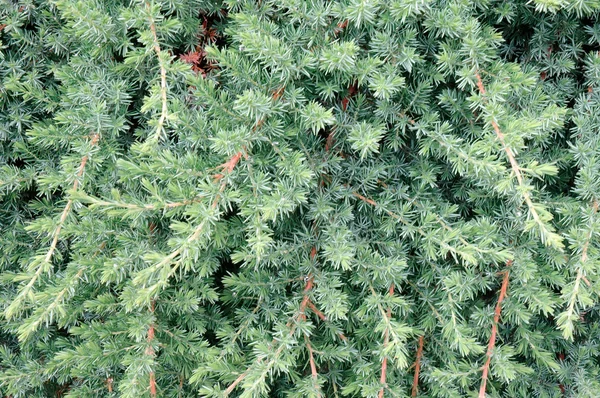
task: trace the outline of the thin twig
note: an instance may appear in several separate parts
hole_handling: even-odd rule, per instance
[[[120,208],[143,211],[160,210],[169,209],[184,206],[191,204],[200,202],[205,196],[203,195],[199,195],[191,199],[187,199],[179,202],[175,202],[165,203],[164,205],[144,204],[137,204],[121,202],[117,202],[102,200],[89,196],[91,204],[91,207],[109,207]]]
[[[322,397],[320,390],[320,388],[317,382],[318,376],[318,374],[316,366],[314,359],[312,345],[311,347],[310,341],[307,335],[305,333],[304,338],[305,336],[305,341],[309,354],[309,362],[311,370],[311,375],[313,380],[313,384],[314,388],[318,391],[318,397]]]
[[[302,320],[306,320],[306,313],[305,315],[306,308],[310,299],[308,295],[309,291],[313,288],[314,284],[314,280],[312,275],[309,275],[307,279],[306,285],[304,291],[303,299],[300,306],[298,318]],[[292,334],[291,332],[290,335]]]
[[[69,289],[71,285],[68,285],[58,293],[52,303],[45,307],[44,311],[41,315],[35,315],[41,320],[48,314],[57,306],[58,306],[60,302]],[[87,267],[82,267],[70,281],[77,282],[81,278],[83,274]],[[106,240],[100,244],[100,246],[93,255],[94,257],[103,250],[106,245]]]
[[[495,308],[491,334],[486,355],[486,360],[483,367],[482,378],[479,394],[479,398],[485,398],[486,392],[486,388],[490,364],[496,341],[497,329],[501,314],[501,305],[507,293],[509,281],[509,270],[507,269],[504,273],[504,277],[502,283],[497,303]],[[508,260],[507,263],[508,268],[512,265],[512,261]]]
[[[321,320],[325,322],[328,320],[326,316],[319,310],[316,307],[312,302],[312,301],[309,300],[307,304],[308,306]]]
[[[310,308],[321,320],[325,322],[328,321],[327,317],[312,303],[313,302],[309,300],[307,304],[308,308]],[[347,341],[347,337],[341,332],[338,332],[338,335],[342,341]]]
[[[397,214],[387,209],[380,205],[372,199],[366,197],[356,192],[352,192],[352,195],[356,197],[364,202],[381,209],[391,217],[399,221],[403,224],[407,226],[414,227],[419,234],[425,238],[430,238],[435,239],[440,246],[458,256],[462,256],[460,252],[455,248],[451,246],[439,239],[434,236],[432,237],[427,235],[421,228],[414,225],[405,220],[404,218]],[[468,244],[465,240],[468,246],[479,252],[484,252],[486,251],[481,249],[476,246]]]
[[[147,340],[148,346],[145,352],[145,354],[149,356],[153,359],[155,355],[154,349],[153,349],[152,345],[155,335],[155,330],[154,323],[151,323],[148,330]],[[156,398],[157,392],[155,374],[153,370],[151,370],[149,376],[149,383],[150,395],[152,398]],[[155,302],[156,301],[152,300],[150,310],[153,315],[155,311]]]
[[[566,319],[570,319],[574,311],[575,302],[579,291],[580,285],[581,280],[587,281],[588,286],[589,283],[583,274],[583,266],[587,260],[588,256],[588,249],[592,236],[593,229],[590,228],[583,247],[582,251],[581,260],[581,264],[578,270],[572,294],[567,311],[567,315]],[[592,206],[593,216],[597,213],[599,205],[598,201],[595,199],[593,202]]]
[[[411,397],[416,397],[418,393],[418,387],[421,361],[423,350],[424,340],[424,336],[420,336],[418,342],[418,347],[416,356],[415,367]]]
[[[153,40],[153,48],[158,60],[160,71],[160,77],[161,81],[160,86],[160,92],[162,105],[161,112],[158,122],[156,132],[154,137],[156,141],[158,141],[163,130],[164,123],[166,119],[168,111],[167,102],[167,72],[161,59],[161,49],[159,44],[156,26],[154,19],[149,15],[150,25],[150,29]],[[151,13],[151,5],[146,1],[146,7],[148,10],[149,14]]]
[[[250,317],[241,325],[233,337],[227,344],[233,346],[238,338],[249,325],[253,319]],[[259,309],[262,304],[262,297],[260,297],[257,304],[253,310],[251,314],[251,315],[255,315]],[[223,349],[217,361],[221,360],[225,355],[226,354],[224,349]]]
[[[180,398],[183,390],[184,380],[184,376],[181,374],[179,375],[178,398]]]
[[[387,362],[387,357],[385,354],[382,361],[381,372],[380,382],[382,385],[381,389],[379,392],[378,397],[383,398],[384,394],[384,389],[386,384]],[[384,342],[383,347],[386,348],[389,343],[389,328],[386,328],[384,335]],[[394,284],[392,283],[389,290],[389,295],[391,298],[394,294]],[[388,307],[387,312],[387,318],[391,320],[391,308]]]
[[[233,383],[225,390],[224,395],[226,397],[230,394],[243,379],[247,376],[249,369],[239,375]]]
[[[156,264],[150,268],[159,269],[168,265],[179,256],[180,256],[185,249],[185,245],[182,245]],[[234,155],[226,162],[220,166],[224,172],[231,173],[237,165],[243,153],[239,152]],[[195,229],[193,233],[187,238],[186,243],[191,243],[198,239],[208,221],[205,218]],[[225,180],[221,182],[220,188],[211,205],[211,210],[216,210],[220,198],[227,185],[227,181]],[[182,261],[181,256],[174,264],[168,275],[169,279],[176,271]],[[225,174],[221,173],[214,176],[213,177],[215,181],[219,181],[223,179],[224,175]]]

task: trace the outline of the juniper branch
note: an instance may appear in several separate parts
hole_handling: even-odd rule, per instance
[[[552,240],[547,239],[548,236],[559,236],[550,231],[541,219],[537,211],[529,193],[525,188],[524,179],[519,165],[513,151],[506,143],[505,137],[496,121],[492,119],[491,124],[495,133],[503,148],[509,160],[511,167],[519,185],[522,189],[522,195],[534,220],[538,225],[543,242],[547,245],[554,244]],[[482,96],[486,95],[486,90],[480,75],[477,71],[476,73],[477,85],[479,91]],[[563,245],[561,239],[554,243],[557,248],[562,249]]]
[[[148,345],[145,354],[149,356],[154,360],[155,354],[154,350],[152,346],[155,336],[155,327],[153,323],[149,325],[147,337],[147,343]],[[149,386],[150,394],[151,398],[156,398],[157,394],[157,389],[155,377],[155,373],[152,369],[149,374]],[[150,311],[153,315],[155,311],[155,301],[152,299]]]
[[[383,398],[384,394],[384,389],[386,384],[387,362],[387,356],[384,356],[382,362],[381,371],[380,382],[382,386],[379,392],[378,397]],[[389,342],[389,328],[386,328],[384,335],[384,349],[386,348]],[[389,292],[391,298],[394,294],[394,284],[392,283],[390,287]],[[386,317],[387,315],[387,319],[391,319],[391,310],[388,306]]]
[[[587,281],[584,275],[583,265],[587,262],[588,256],[588,250],[591,239],[592,238],[593,230],[591,227],[587,235],[583,246],[580,263],[577,273],[572,293],[568,305],[565,320],[566,318],[566,322],[570,322],[574,312],[575,305],[580,288],[581,280]],[[598,210],[599,205],[598,200],[595,199],[592,204],[592,216],[596,214]],[[564,328],[564,333],[566,337],[572,337],[572,333],[566,333],[572,329],[568,328]],[[589,281],[587,283],[589,286]]]
[[[313,385],[314,387],[318,392],[317,396],[320,398],[322,396],[320,390],[320,388],[317,382],[318,376],[318,374],[314,359],[312,345],[311,347],[310,341],[307,335],[305,333],[304,336],[307,349],[309,353],[309,362],[311,370],[311,376],[313,380]]]
[[[167,276],[167,280],[174,274],[179,267],[183,259],[182,255],[187,245],[197,240],[200,236],[209,220],[205,219],[194,229],[192,234],[187,238],[184,245],[180,245],[177,249],[173,251],[163,259],[149,268],[155,271],[169,265],[173,265]],[[225,163],[221,165],[224,173],[231,173],[239,163],[242,153],[239,152],[234,155]],[[227,185],[227,181],[225,180],[221,182],[219,191],[215,197],[211,205],[211,210],[216,210],[219,200]],[[215,181],[219,181],[223,179],[225,175],[221,173],[214,176]],[[160,282],[151,287],[151,291],[161,285]],[[140,283],[139,275],[137,278],[134,278],[134,283]],[[161,282],[166,283],[166,281]]]
[[[481,383],[479,394],[479,398],[485,398],[488,375],[490,364],[496,341],[497,329],[501,314],[501,305],[507,293],[509,281],[509,272],[508,268],[504,273],[504,277],[502,283],[497,303],[495,308],[491,334],[489,340],[485,363],[483,367]],[[512,261],[507,261],[507,267],[511,267]]]
[[[24,288],[20,291],[11,304],[6,310],[6,315],[8,319],[15,315],[16,309],[21,303],[24,297],[29,294],[35,283],[45,269],[49,266],[56,249],[62,229],[67,218],[71,211],[73,204],[73,199],[69,199],[66,204],[62,212],[57,226],[53,233],[51,244],[42,261],[38,266],[36,272]],[[89,157],[88,153],[82,157],[75,180],[71,190],[76,191],[79,187],[79,179],[83,176]],[[91,139],[90,145],[93,147],[96,146],[100,137],[99,133],[93,133]]]
[[[418,393],[418,387],[420,370],[421,364],[421,360],[423,352],[424,340],[424,335],[420,335],[418,341],[418,347],[416,355],[415,367],[415,371],[413,380],[413,384],[412,388],[411,397],[416,397]]]
[[[305,311],[309,301],[308,293],[313,288],[314,284],[312,275],[309,275],[307,279],[305,287],[303,291],[303,297],[299,309],[286,325],[289,329],[290,327],[289,336],[293,335],[297,327],[296,321],[306,319],[305,315]],[[237,379],[225,390],[224,395],[226,398],[248,374],[254,365],[262,362],[262,359],[259,358],[245,371],[239,375]],[[275,352],[274,358],[269,362],[263,373],[269,371],[272,365],[282,352],[285,346],[284,344],[280,343],[278,348]],[[311,251],[311,257],[314,257]]]
[[[157,57],[160,70],[160,85],[161,107],[161,113],[157,125],[156,131],[153,139],[158,142],[164,129],[164,124],[168,113],[167,98],[167,72],[162,60],[161,59],[161,50],[157,33],[156,24],[151,15],[151,6],[147,1],[145,4],[148,11],[149,12],[150,28],[153,40],[153,49]]]

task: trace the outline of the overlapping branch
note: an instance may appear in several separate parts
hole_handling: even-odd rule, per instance
[[[194,229],[192,234],[187,238],[185,244],[180,246],[159,262],[150,267],[151,270],[158,270],[166,266],[173,264],[173,268],[169,271],[168,278],[169,278],[174,274],[179,267],[182,260],[181,254],[185,251],[186,245],[196,241],[200,236],[209,220],[205,219]],[[220,188],[211,205],[211,210],[216,210],[221,196],[227,185],[227,180],[223,180],[225,173],[229,174],[234,170],[242,156],[242,152],[240,151],[235,154],[227,161],[219,167],[224,171],[218,174],[213,177],[216,182],[221,181]]]
[[[290,330],[288,335],[292,337],[297,327],[297,321],[306,319],[305,313],[309,300],[309,293],[312,289],[314,285],[314,279],[312,275],[309,275],[306,279],[306,283],[303,292],[303,297],[299,309],[294,316],[290,319],[286,325]],[[247,370],[240,374],[228,388],[224,392],[224,396],[227,397],[247,376],[254,364],[247,369]],[[274,359],[268,364],[271,365],[279,357],[285,346],[284,344],[280,344],[275,353]],[[263,359],[257,359],[255,363],[261,363]],[[311,258],[314,258],[313,252],[311,252]],[[266,372],[270,367],[271,366],[266,366]]]
[[[313,352],[312,346],[311,346],[309,337],[305,334],[304,336],[306,345],[309,355],[309,363],[311,371],[311,375],[313,382],[313,386],[318,393],[317,396],[320,398],[322,395],[320,391],[320,388],[317,381],[318,379],[318,373],[315,362]]]
[[[90,202],[91,206],[89,207],[99,207],[118,208],[135,211],[152,211],[172,209],[174,208],[181,207],[200,202],[205,196],[203,195],[199,195],[193,198],[183,200],[176,202],[172,202],[161,204],[139,204],[116,201],[103,200],[90,196],[86,195],[85,200]]]
[[[428,236],[420,227],[416,227],[399,215],[383,207],[373,199],[364,196],[353,190],[352,195],[364,202],[370,205],[381,209],[391,217],[399,221],[406,226],[415,227],[417,231],[420,235],[434,240],[442,247],[455,255],[460,256],[465,260],[470,262],[474,262],[474,258],[466,253],[462,252],[451,246],[434,236]],[[486,251],[474,245],[470,244],[460,236],[459,241],[476,252],[485,253]],[[452,231],[452,228],[445,223],[437,216],[439,224],[446,230]]]
[[[287,322],[286,326],[289,330],[288,336],[292,336],[296,330],[297,326],[297,321],[302,321],[306,320],[306,311],[309,307],[321,320],[326,321],[327,319],[323,313],[317,309],[310,299],[309,295],[314,286],[314,275],[308,275],[305,279],[305,286],[303,290],[303,296],[298,310],[292,318]],[[307,349],[309,353],[309,363],[311,370],[311,377],[313,378],[315,390],[320,390],[317,381],[318,374],[314,358],[314,350],[307,335],[305,335],[305,341]],[[258,359],[235,379],[233,383],[225,390],[224,395],[227,396],[246,378],[254,365],[262,362],[262,359]],[[274,357],[269,364],[270,365],[278,358],[285,346],[284,344],[280,344],[276,351]],[[314,246],[310,253],[311,260],[314,260],[317,252]],[[338,335],[343,341],[347,341],[347,337],[339,331]],[[265,367],[268,371],[269,366]],[[277,342],[274,339],[272,343]]]
[[[41,313],[34,312],[29,319],[33,318],[37,319],[30,323],[26,322],[21,324],[19,328],[19,339],[25,339],[39,327],[39,325],[45,321],[47,317],[51,318],[53,312],[61,303],[63,299],[72,288],[72,286],[79,282],[83,275],[87,267],[83,266],[73,277],[68,279],[65,287],[57,293],[52,302],[48,305],[37,308],[41,309]],[[100,244],[100,246],[93,255],[94,257],[103,250],[106,245],[106,240]]]

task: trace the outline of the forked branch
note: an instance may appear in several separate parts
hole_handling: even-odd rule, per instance
[[[310,341],[307,335],[305,333],[305,336],[304,334],[306,346],[309,354],[309,362],[311,370],[311,375],[313,382],[313,386],[317,392],[317,397],[321,398],[322,396],[317,380],[318,380],[318,373],[315,362],[313,352],[312,345],[311,347]]]
[[[158,270],[170,264],[174,261],[174,265],[169,273],[169,277],[175,273],[179,266],[181,261],[180,255],[184,252],[185,248],[184,244],[172,252],[162,260],[151,267],[155,270]],[[221,196],[227,185],[227,181],[223,180],[224,174],[220,173],[212,177],[216,181],[221,181],[219,191],[211,204],[211,210],[216,210]],[[226,162],[220,166],[223,170],[223,172],[231,173],[239,163],[242,153],[239,152],[234,155]],[[204,228],[208,222],[205,218],[194,230],[194,232],[187,238],[186,243],[191,243],[197,240],[200,236]]]

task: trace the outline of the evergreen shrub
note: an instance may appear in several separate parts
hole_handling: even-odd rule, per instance
[[[1,0],[0,13],[0,393],[4,397],[596,397],[600,396],[600,132],[600,0]]]

